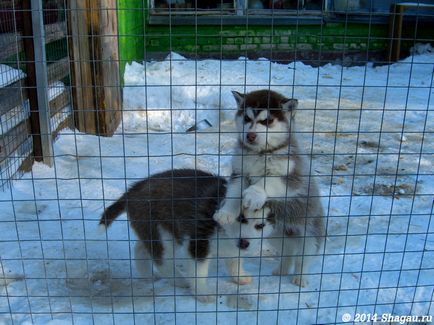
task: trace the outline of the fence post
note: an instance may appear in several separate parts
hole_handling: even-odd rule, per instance
[[[69,0],[68,5],[68,28],[71,65],[73,106],[75,119],[75,125],[80,131],[92,134],[108,136],[112,135],[120,123],[122,102],[120,88],[118,30],[116,4],[117,0],[98,0],[94,1],[76,0]]]
[[[37,92],[37,96],[39,116],[40,133],[42,146],[43,162],[51,167],[53,163],[53,152],[51,131],[50,122],[50,115],[48,95],[48,87],[47,66],[45,46],[45,33],[43,17],[43,11],[42,0],[31,0],[31,6],[33,37],[34,52]]]
[[[42,4],[41,0],[32,1],[28,0],[23,0],[23,41],[26,60],[27,74],[26,83],[30,107],[30,118],[31,132],[33,140],[33,153],[35,161],[42,161],[51,166],[53,158],[52,143],[50,128],[50,119],[47,94],[48,86],[46,66],[45,45],[45,32],[43,22]]]

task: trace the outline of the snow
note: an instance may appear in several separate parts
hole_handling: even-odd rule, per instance
[[[32,170],[0,194],[2,244],[0,248],[2,271],[7,279],[0,292],[0,323],[51,324],[131,323],[182,324],[190,323],[251,324],[299,323],[304,324],[340,322],[343,313],[391,313],[395,315],[425,315],[434,313],[432,299],[434,280],[434,225],[431,221],[434,189],[433,164],[434,139],[433,86],[434,53],[426,51],[389,66],[342,67],[330,64],[316,68],[301,63],[277,64],[264,59],[250,60],[243,58],[230,61],[209,60],[191,61],[173,52],[166,60],[131,64],[126,66],[123,122],[113,137],[106,138],[83,134],[75,130],[63,130],[54,146],[55,164],[53,169],[36,162]],[[174,167],[194,167],[225,175],[230,175],[230,157],[236,142],[233,121],[235,103],[230,90],[246,91],[269,88],[299,99],[297,127],[305,154],[312,154],[312,175],[317,178],[328,217],[327,226],[328,238],[323,255],[318,257],[307,288],[300,289],[291,284],[288,278],[271,276],[271,271],[278,262],[265,248],[262,256],[246,258],[246,268],[254,277],[253,284],[238,287],[227,280],[225,271],[220,265],[211,269],[211,285],[218,283],[219,296],[215,304],[204,305],[195,301],[186,289],[172,288],[165,279],[151,282],[139,278],[131,260],[135,236],[128,228],[124,215],[104,235],[97,231],[97,223],[103,208],[120,195],[129,184],[150,174]],[[213,126],[196,133],[184,132],[204,118]],[[14,274],[14,281],[8,280],[7,274]]]
[[[7,65],[1,64],[0,65],[0,88],[7,86],[21,79],[25,78],[25,74],[22,70],[18,69],[15,69]]]
[[[48,90],[47,92],[49,101],[53,100],[54,99],[60,95],[65,91],[65,86],[63,82],[59,81],[55,81],[49,85]]]

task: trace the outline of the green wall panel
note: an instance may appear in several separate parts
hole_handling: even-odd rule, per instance
[[[134,60],[140,61],[155,54],[167,53],[171,51],[179,52],[183,54],[220,54],[236,56],[254,52],[266,52],[272,50],[276,52],[291,53],[295,51],[316,52],[342,52],[381,51],[386,49],[388,44],[388,26],[384,24],[342,23],[326,23],[322,25],[305,25],[293,26],[223,25],[219,26],[193,25],[172,26],[150,25],[148,21],[148,11],[146,2],[139,0],[118,0],[119,37],[121,70],[123,76],[125,64]],[[433,31],[419,28],[417,35],[412,28],[405,28],[404,33],[411,39],[415,38],[433,40]],[[414,41],[404,41],[402,46],[407,49],[413,45]]]
[[[208,53],[206,52],[241,53],[248,51],[255,51],[271,49],[293,50],[334,51],[345,49],[356,51],[361,50],[366,50],[369,43],[369,50],[383,50],[387,44],[387,26],[370,26],[363,24],[351,24],[346,26],[342,24],[330,24],[322,27],[318,26],[240,26],[175,26],[171,27],[146,25],[145,46],[147,52],[166,52],[170,51]]]
[[[118,0],[118,21],[119,43],[119,52],[121,76],[123,77],[126,63],[134,61],[143,61],[145,48],[144,39],[144,18],[145,13],[142,0]]]

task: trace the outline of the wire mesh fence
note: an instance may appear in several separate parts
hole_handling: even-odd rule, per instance
[[[434,68],[433,1],[416,1],[399,5],[392,1],[175,1],[42,1],[45,38],[47,85],[38,85],[31,74],[37,61],[29,49],[34,39],[25,25],[32,15],[31,1],[0,1],[1,118],[0,265],[0,324],[137,324],[227,323],[232,324],[338,324],[352,322],[431,323],[434,305],[433,206],[433,88]],[[43,157],[38,113],[48,112],[50,137],[53,141],[52,167],[34,161]],[[37,97],[45,93],[50,107],[39,107]]]
[[[0,171],[2,175],[1,182],[2,187],[7,186],[12,178],[19,176],[30,168],[34,158],[40,161],[40,153],[41,136],[49,133],[55,135],[63,127],[68,124],[68,118],[70,116],[69,95],[63,83],[68,83],[69,75],[66,45],[66,30],[65,9],[62,1],[44,1],[44,11],[41,15],[41,28],[44,32],[43,48],[45,52],[43,65],[48,85],[44,86],[39,82],[37,87],[37,71],[36,66],[41,60],[35,56],[36,26],[33,25],[31,2],[11,1],[2,1],[0,9],[1,20],[0,29],[1,36],[0,40],[2,49],[0,57],[1,61],[1,100],[0,104],[1,112],[1,154]],[[50,124],[52,132],[40,131],[39,118],[41,113],[38,109],[38,103],[37,92],[39,88],[45,90],[50,107],[49,114],[51,119]]]

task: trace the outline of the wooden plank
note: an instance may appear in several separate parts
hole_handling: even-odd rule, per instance
[[[0,60],[5,60],[8,58],[13,56],[22,51],[23,47],[22,37],[21,33],[3,33],[5,34],[0,34]]]
[[[87,1],[83,0],[70,0],[67,2],[68,8],[68,28],[71,64],[72,94],[75,119],[76,127],[81,131],[89,133],[96,134],[96,118],[94,113],[95,107],[94,98],[92,88],[93,84],[91,66],[90,45],[88,31],[87,10]]]
[[[55,62],[51,63],[47,66],[48,82],[50,84],[56,81],[58,81],[69,75],[69,58],[67,57],[62,58],[62,59]]]
[[[91,23],[93,23],[92,29],[98,36],[93,38],[94,42],[94,54],[96,77],[95,75],[97,109],[98,107],[99,135],[110,136],[114,133],[120,122],[121,116],[121,99],[120,86],[119,63],[117,13],[115,9],[117,0],[101,0],[99,4],[94,1],[90,1],[92,8],[91,12],[92,16]]]
[[[0,0],[0,4],[1,8],[10,8],[12,7],[19,8],[21,0]],[[14,3],[14,6],[11,5]]]
[[[397,4],[392,4],[391,7],[389,21],[389,39],[388,58],[390,63],[398,61],[400,56],[400,50],[402,33],[403,17],[405,9],[404,7]]]
[[[28,99],[28,96],[25,81],[22,79],[6,87],[0,88],[0,115],[4,114],[15,107],[22,105],[23,102]]]
[[[73,126],[73,122],[71,116],[69,116],[57,126],[57,127],[52,133],[52,138],[54,142],[57,138],[60,132],[61,131],[66,128],[72,128]]]
[[[22,102],[28,99],[27,89],[26,82],[22,79],[6,87],[0,88],[0,115],[2,115],[11,109],[18,106],[22,104]],[[51,64],[47,66],[48,74],[48,79],[50,84],[56,81],[60,80],[69,75],[69,59],[66,57],[62,59]]]
[[[72,75],[73,103],[76,119],[76,127],[81,131],[88,133],[109,136],[113,134],[120,122],[121,104],[117,24],[116,0],[108,0],[88,1],[82,0],[74,1],[70,0],[68,4],[69,21],[68,26],[71,39],[69,43],[72,62]]]
[[[26,82],[24,80],[20,80],[6,87],[0,88],[0,116],[6,113],[10,110],[21,105],[24,101],[28,99],[28,95],[26,86]],[[66,57],[62,62],[58,62],[48,67],[50,84],[51,83],[58,80],[63,78],[68,75],[69,60]],[[50,102],[50,108],[56,112],[61,109],[69,103],[69,96],[66,90],[64,92],[55,98]]]
[[[24,49],[23,42],[23,36],[21,32],[15,33],[6,33],[0,34],[0,60],[4,60],[11,57],[15,54],[20,52]],[[47,44],[57,40],[63,39],[67,36],[67,32],[66,21],[45,25],[46,41]]]
[[[19,124],[4,135],[0,137],[0,162],[1,162],[8,158],[19,146],[23,144],[30,135],[29,128],[30,130],[29,121],[26,119]]]
[[[66,21],[60,21],[62,22],[51,23],[53,24],[48,24],[44,26],[46,38],[46,42],[47,44],[64,38],[67,36],[67,28]]]
[[[390,8],[389,23],[389,36],[388,57],[388,62],[392,62],[396,61],[397,50],[395,37],[397,28],[397,9],[396,4],[392,4]]]
[[[402,34],[403,20],[405,8],[403,6],[397,5],[396,6],[397,9],[395,13],[396,17],[394,35],[393,37],[394,41],[394,57],[392,57],[392,60],[397,61],[399,60],[400,56],[401,42]]]
[[[52,99],[49,104],[50,106],[50,116],[52,117],[60,111],[66,106],[69,104],[69,94],[67,90],[65,90],[59,95]]]
[[[10,154],[8,158],[1,162],[0,163],[0,170],[2,170],[2,176],[9,179],[9,180],[18,176],[18,177],[24,172],[30,172],[34,160],[32,153],[32,138],[28,137],[15,151]],[[8,184],[5,182],[3,182],[3,185]]]
[[[32,166],[34,161],[34,159],[33,155],[30,154],[27,158],[24,159],[17,171],[17,173],[26,173],[31,171],[32,170]]]

